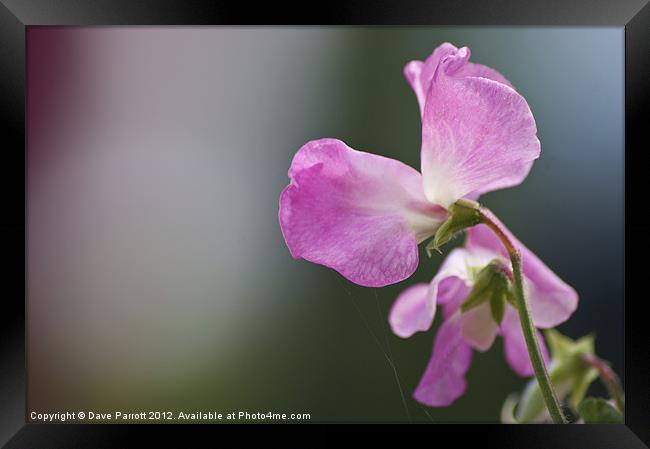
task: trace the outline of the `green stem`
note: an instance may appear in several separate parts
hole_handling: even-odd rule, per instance
[[[528,304],[524,293],[521,262],[521,255],[501,226],[489,210],[480,207],[479,212],[481,222],[489,227],[500,239],[507,251],[511,261],[514,279],[514,292],[523,333],[530,358],[544,401],[554,423],[559,424],[566,424],[567,422],[562,412],[543,360]]]

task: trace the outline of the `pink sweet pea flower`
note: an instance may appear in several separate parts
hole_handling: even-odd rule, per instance
[[[448,406],[463,394],[466,388],[465,375],[470,366],[472,350],[485,351],[490,348],[497,335],[503,336],[506,361],[518,375],[525,377],[534,375],[516,309],[508,303],[502,322],[499,326],[491,315],[489,301],[462,314],[460,307],[472,289],[477,272],[496,258],[509,266],[507,253],[500,241],[486,225],[478,225],[468,230],[465,245],[450,252],[430,284],[417,284],[405,290],[396,300],[390,312],[389,321],[394,334],[406,339],[416,332],[429,330],[433,321],[437,304],[442,304],[444,319],[435,340],[432,356],[414,393],[415,400],[430,406]],[[538,258],[501,225],[522,255],[524,284],[531,310],[533,324],[540,329],[552,328],[567,320],[577,308],[578,297],[576,291],[557,276]],[[537,333],[544,359],[548,362],[548,355],[542,336]]]
[[[405,280],[418,266],[418,244],[433,236],[446,217],[446,209],[458,199],[516,185],[523,181],[540,151],[535,122],[527,103],[500,74],[489,68],[468,62],[470,52],[467,46],[459,49],[450,44],[443,44],[424,62],[410,62],[405,71],[423,110],[421,173],[398,161],[355,150],[337,139],[321,139],[307,143],[296,153],[289,170],[290,183],[280,195],[279,220],[283,235],[292,256],[330,267],[351,281],[364,286],[379,287]]]

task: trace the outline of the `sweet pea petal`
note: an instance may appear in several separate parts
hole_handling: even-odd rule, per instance
[[[473,285],[473,273],[481,269],[491,261],[494,257],[493,253],[480,249],[470,250],[462,248],[456,248],[449,253],[441,265],[438,272],[431,282],[431,287],[430,294],[434,296],[436,303],[444,305],[444,313],[446,318],[454,314],[468,295]]]
[[[466,342],[473,348],[482,352],[486,351],[492,346],[497,334],[498,326],[492,316],[489,302],[486,302],[461,314],[461,322],[462,334]]]
[[[418,331],[425,331],[430,328],[435,315],[436,305],[428,300],[429,284],[421,283],[409,287],[400,294],[393,305],[389,314],[389,322],[393,333],[402,338],[408,338]]]
[[[455,53],[458,49],[452,44],[445,42],[436,48],[433,52],[424,62],[416,60],[407,63],[404,69],[404,75],[411,86],[417,98],[420,110],[422,116],[424,113],[424,106],[433,75],[438,64],[441,58],[446,55]]]
[[[518,312],[512,306],[508,306],[505,313],[500,329],[500,333],[504,340],[504,346],[505,358],[515,373],[523,377],[529,377],[535,374],[531,363],[518,315]],[[537,330],[537,337],[545,364],[549,364],[549,355],[542,334]]]
[[[408,338],[418,331],[425,331],[429,329],[435,316],[436,305],[441,304],[445,306],[445,316],[448,317],[456,311],[462,301],[468,294],[471,288],[471,272],[472,266],[480,266],[490,261],[488,260],[485,252],[477,251],[471,253],[463,248],[456,248],[449,253],[436,274],[430,284],[416,284],[401,293],[393,305],[389,314],[389,322],[394,333],[403,338]]]
[[[555,327],[564,322],[576,311],[578,302],[578,293],[554,273],[540,259],[529,256],[522,256],[523,269],[533,320],[536,327],[544,329]]]
[[[575,290],[561,279],[549,268],[531,251],[512,235],[512,233],[499,222],[500,225],[520,252],[522,260],[522,269],[524,277],[525,287],[530,305],[534,325],[539,328],[552,328],[566,321],[577,308],[578,296]],[[465,246],[470,250],[481,249],[500,254],[504,257],[508,256],[501,242],[487,226],[479,225],[468,230]]]
[[[470,293],[471,287],[467,282],[457,277],[449,277],[439,284],[438,303],[443,304],[443,316],[447,319],[451,317],[460,307],[460,306]]]
[[[424,62],[416,60],[408,62],[404,69],[404,75],[411,86],[417,98],[421,114],[423,116],[426,98],[434,73],[442,57],[459,52],[458,48],[447,42],[445,42],[436,48],[433,52]],[[465,66],[452,76],[463,77],[470,76],[490,79],[512,87],[511,83],[499,72],[484,65],[468,62]]]
[[[540,151],[540,144],[537,138],[535,121],[525,99],[509,86],[487,78],[457,75],[464,72],[469,52],[460,51],[442,57],[434,74],[425,104],[423,120],[421,162],[425,194],[429,201],[446,207],[469,193],[483,193],[520,184],[525,179]]]
[[[452,75],[457,78],[464,77],[480,77],[495,81],[505,85],[514,89],[513,85],[500,73],[496,70],[481,64],[468,62],[466,65],[457,72]]]
[[[461,333],[460,316],[456,314],[444,322],[438,331],[434,344],[432,356],[420,381],[414,393],[414,398],[421,403],[434,407],[448,406],[465,393],[466,385],[465,376],[471,364],[472,349],[464,340]]]
[[[279,220],[284,238],[293,257],[301,258],[333,268],[349,280],[363,286],[378,287],[398,282],[410,276],[418,265],[417,243],[434,234],[444,217],[442,209],[427,202],[423,194],[421,176],[417,171],[399,161],[351,149],[341,141],[334,139],[323,139],[307,143],[296,153],[289,171],[290,183],[280,195]]]

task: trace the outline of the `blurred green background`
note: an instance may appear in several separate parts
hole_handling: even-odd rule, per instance
[[[333,136],[358,149],[397,159],[419,169],[420,119],[416,100],[401,72],[408,60],[423,59],[444,40],[472,49],[472,60],[498,69],[531,104],[543,152],[523,186],[489,194],[482,199],[520,239],[581,294],[578,312],[559,329],[574,338],[595,331],[597,350],[623,378],[623,81],[623,28],[558,28],[208,27],[204,28],[122,27],[118,28],[30,28],[28,48],[28,409],[38,411],[93,410],[198,410],[311,413],[312,421],[401,422],[496,422],[505,396],[526,384],[507,367],[500,338],[488,353],[475,353],[465,395],[449,408],[423,408],[410,397],[429,358],[439,317],[433,329],[404,341],[390,334],[386,316],[395,297],[409,284],[430,281],[444,256],[427,257],[422,250],[420,268],[410,280],[380,290],[357,287],[327,268],[291,259],[277,221],[279,193],[288,182],[286,173],[294,153],[308,140]]]

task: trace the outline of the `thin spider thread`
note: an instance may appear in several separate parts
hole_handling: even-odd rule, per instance
[[[398,373],[394,357],[393,357],[388,337],[386,321],[384,319],[379,300],[377,290],[373,290],[375,296],[377,308],[378,315],[379,319],[383,324],[382,328],[386,345],[387,352],[399,391],[402,403],[404,407],[409,423],[413,423],[411,417],[405,397],[403,389]]]
[[[392,359],[392,354],[387,353],[376,334],[371,328],[362,311],[358,305],[351,290],[347,287],[341,278],[332,273],[341,287],[349,297],[364,326],[371,336],[373,340],[392,369],[396,379],[402,400],[408,419],[412,424],[412,420],[407,406],[400,379],[398,375],[396,366]],[[427,410],[418,402],[418,405],[431,422],[435,422],[434,420]],[[388,343],[388,336],[384,327],[384,333],[388,349],[390,353],[390,346]],[[381,319],[381,313],[379,306],[378,297],[375,290],[375,295],[377,302],[378,309]]]

